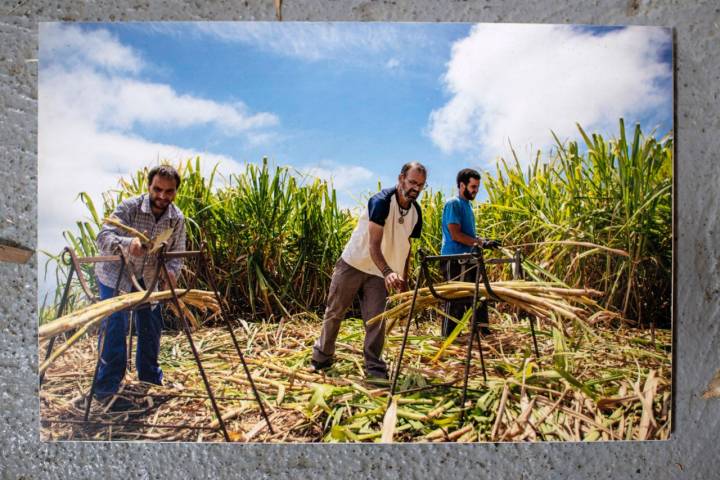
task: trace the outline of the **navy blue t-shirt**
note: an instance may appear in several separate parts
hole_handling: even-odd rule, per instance
[[[380,191],[369,199],[368,204],[369,220],[379,225],[384,226],[390,210],[392,200],[396,193],[398,187],[392,187]],[[416,209],[418,220],[409,238],[420,238],[422,227],[422,219],[420,206],[414,200],[410,207]]]

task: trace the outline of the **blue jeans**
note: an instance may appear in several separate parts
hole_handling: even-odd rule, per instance
[[[126,338],[128,333],[129,315],[127,311],[121,311],[113,314],[102,321],[101,331],[105,329],[105,338],[96,382],[95,395],[101,398],[117,392],[124,377],[127,364],[127,351]],[[136,366],[139,380],[159,385],[162,385],[162,371],[158,364],[158,358],[162,325],[161,306],[157,303],[152,309],[149,304],[137,309],[134,316],[137,335]],[[105,285],[98,281],[101,301],[114,296],[114,289]]]

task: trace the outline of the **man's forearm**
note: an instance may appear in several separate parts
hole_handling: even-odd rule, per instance
[[[371,258],[379,270],[385,275],[386,270],[390,268],[382,253],[379,245],[374,245],[372,242],[369,247],[370,253]]]
[[[454,241],[468,246],[474,246],[479,240],[478,238],[470,236],[461,232],[451,236]]]
[[[124,248],[128,247],[133,238],[125,234],[116,227],[105,223],[97,235],[96,242],[100,251],[106,253],[114,253],[115,246],[120,246]],[[125,203],[120,203],[111,216],[119,219],[124,225],[129,225],[129,212]]]
[[[468,246],[474,246],[479,240],[475,237],[467,234],[463,232],[460,224],[458,223],[452,222],[445,224],[452,240],[458,243]]]

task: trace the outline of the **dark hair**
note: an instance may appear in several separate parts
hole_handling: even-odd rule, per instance
[[[414,161],[406,163],[402,167],[400,173],[400,175],[405,175],[409,170],[413,168],[418,169],[421,173],[427,177],[427,170],[421,163]]]
[[[171,178],[175,180],[176,184],[176,190],[179,189],[181,181],[180,175],[178,173],[175,168],[169,165],[159,165],[154,167],[149,171],[147,179],[148,187],[152,184],[153,178],[157,175],[166,178]]]
[[[480,174],[475,169],[466,168],[459,171],[456,178],[456,182],[458,189],[461,183],[467,185],[472,177],[474,179],[480,180]]]

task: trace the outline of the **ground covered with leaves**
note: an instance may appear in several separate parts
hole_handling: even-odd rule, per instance
[[[510,314],[492,311],[492,333],[481,341],[488,380],[483,379],[479,352],[474,348],[470,370],[468,399],[461,423],[462,384],[467,343],[461,336],[450,344],[439,338],[439,319],[432,316],[411,327],[398,390],[405,391],[388,402],[389,387],[368,382],[362,371],[363,321],[351,318],[342,323],[335,365],[324,374],[312,373],[309,367],[312,345],[320,331],[319,319],[299,316],[282,323],[249,323],[242,321],[235,331],[271,420],[273,432],[267,429],[227,330],[221,328],[203,329],[192,333],[232,440],[251,442],[379,442],[573,441],[665,439],[669,437],[671,412],[671,335],[669,330],[658,330],[653,344],[650,331],[604,321],[594,325],[573,323],[563,331],[547,321],[535,327],[540,356],[536,359],[528,322]],[[40,392],[41,430],[43,440],[224,441],[184,333],[165,332],[161,342],[160,364],[164,372],[164,387],[139,384],[135,371],[128,372],[122,393],[138,404],[136,409],[118,413],[93,401],[89,424],[83,424],[84,396],[89,390],[97,356],[97,341],[90,337],[79,342],[49,367]],[[386,339],[385,357],[392,370],[400,348],[402,329],[395,327]],[[416,390],[437,383],[433,389]]]

